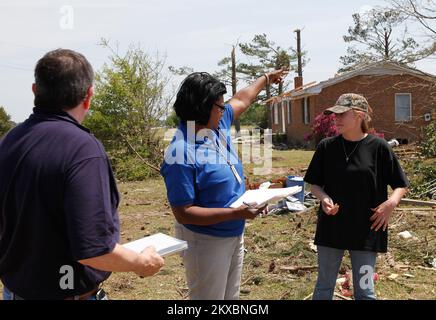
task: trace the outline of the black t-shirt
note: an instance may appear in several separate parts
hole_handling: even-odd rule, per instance
[[[388,184],[393,189],[408,186],[408,181],[394,153],[385,140],[369,135],[359,142],[347,141],[341,135],[334,137],[322,140],[317,148],[304,179],[307,183],[320,186],[332,198],[333,202],[339,204],[339,212],[334,216],[330,216],[324,213],[321,206],[319,207],[315,244],[339,249],[373,251],[378,252],[387,252],[387,231],[380,229],[376,232],[370,229],[372,223],[369,219],[374,214],[371,210],[387,200],[388,196],[387,189]],[[350,158],[346,162],[346,156]]]
[[[112,251],[119,239],[119,222],[117,210],[119,195],[109,161],[101,143],[82,126],[65,112],[56,112],[35,108],[34,113],[26,121],[10,131],[0,142],[0,276],[3,283],[9,290],[26,299],[62,299],[90,291],[111,274],[81,265],[78,260],[104,255]],[[68,281],[61,281],[73,268],[74,289],[62,289]]]

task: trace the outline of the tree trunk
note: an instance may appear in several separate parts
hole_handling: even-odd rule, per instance
[[[387,32],[385,32],[385,42],[384,46],[385,52],[385,60],[389,60],[390,56],[389,43],[389,36]]]

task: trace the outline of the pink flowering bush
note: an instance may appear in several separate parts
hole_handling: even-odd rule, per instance
[[[334,114],[329,115],[325,115],[321,112],[314,120],[311,127],[311,132],[304,137],[305,141],[314,141],[316,146],[323,138],[330,137],[338,135],[337,127],[336,127],[334,119],[336,118]]]

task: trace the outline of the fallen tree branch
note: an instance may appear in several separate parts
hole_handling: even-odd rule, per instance
[[[426,201],[411,199],[409,199],[405,198],[401,200],[400,203],[405,204],[413,204],[417,205],[426,206],[436,207],[436,202],[432,201]]]
[[[436,271],[436,268],[425,267],[421,266],[418,266],[416,267],[423,270]]]
[[[319,267],[316,265],[314,266],[283,266],[279,267],[279,269],[285,271],[289,271],[293,272],[301,270],[315,270]]]
[[[160,169],[149,163],[141,156],[125,137],[123,135],[123,138],[126,142],[130,148],[147,166],[153,169],[159,173],[160,173]]]
[[[425,216],[425,217],[429,216],[433,216],[433,214],[428,212],[418,212],[420,211],[416,212],[412,211],[411,213],[416,216]]]
[[[311,298],[312,298],[313,294],[312,292],[311,294],[310,294],[303,299],[303,300],[307,300]]]
[[[252,280],[254,279],[254,276],[252,276],[250,277],[244,281],[244,282],[240,284],[240,288],[241,287],[247,284]]]
[[[398,208],[399,207],[395,208],[395,211],[413,211],[411,212],[416,211],[427,211],[431,210],[431,209],[423,207],[414,207]]]

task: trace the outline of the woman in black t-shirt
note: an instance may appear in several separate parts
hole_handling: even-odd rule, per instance
[[[393,151],[384,139],[368,134],[369,113],[370,109],[366,98],[356,94],[344,94],[338,100],[335,106],[326,110],[326,114],[335,113],[337,127],[340,135],[321,141],[312,159],[304,180],[312,185],[311,191],[321,201],[314,244],[318,245],[318,277],[313,299],[332,299],[338,273],[344,252],[348,250],[351,258],[355,299],[375,299],[373,277],[377,252],[387,252],[387,228],[391,214],[407,191],[408,181]],[[388,185],[394,190],[388,199],[387,189]]]

